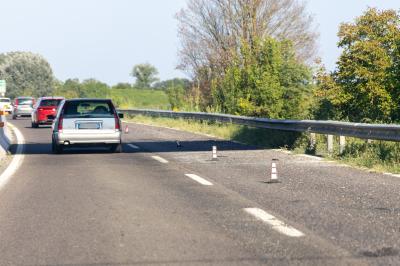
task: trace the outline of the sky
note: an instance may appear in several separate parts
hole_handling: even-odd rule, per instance
[[[112,85],[121,82],[134,82],[133,78],[129,75],[133,66],[140,63],[150,63],[157,67],[160,79],[164,80],[176,77],[185,77],[185,73],[177,70],[179,42],[177,34],[177,22],[174,16],[184,6],[187,0],[35,0],[0,0],[0,53],[15,51],[30,51],[41,54],[49,61],[57,78],[63,80],[70,78],[77,78],[81,79],[94,78]],[[382,8],[392,8],[400,10],[400,0],[308,0],[308,10],[315,16],[315,24],[320,33],[319,46],[319,55],[329,70],[333,70],[340,51],[337,47],[337,31],[341,22],[350,22],[363,13],[368,6]]]

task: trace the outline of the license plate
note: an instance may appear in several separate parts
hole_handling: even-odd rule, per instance
[[[79,123],[78,125],[78,129],[99,129],[101,128],[101,124],[99,123]]]

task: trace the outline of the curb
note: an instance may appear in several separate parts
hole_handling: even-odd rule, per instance
[[[25,140],[21,132],[14,126],[10,123],[8,123],[9,126],[15,134],[17,147],[15,155],[13,155],[13,158],[11,162],[0,176],[0,190],[5,186],[14,174],[18,169],[22,163],[24,159],[23,151],[25,142]],[[11,143],[9,138],[6,132],[4,139],[5,142]]]

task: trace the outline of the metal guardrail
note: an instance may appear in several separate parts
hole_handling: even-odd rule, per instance
[[[157,117],[179,118],[196,120],[217,121],[217,122],[230,123],[253,127],[287,131],[303,132],[332,135],[352,137],[364,139],[394,141],[400,141],[400,125],[372,124],[354,123],[331,121],[299,120],[280,120],[239,116],[222,114],[187,112],[179,112],[155,110],[135,109],[121,109],[119,112],[130,115],[141,115]]]

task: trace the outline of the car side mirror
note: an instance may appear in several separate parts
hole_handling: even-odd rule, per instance
[[[55,118],[55,116],[53,115],[48,115],[47,118],[49,120],[54,120]]]
[[[122,113],[118,113],[118,117],[121,119],[125,118],[124,117],[124,114]]]

